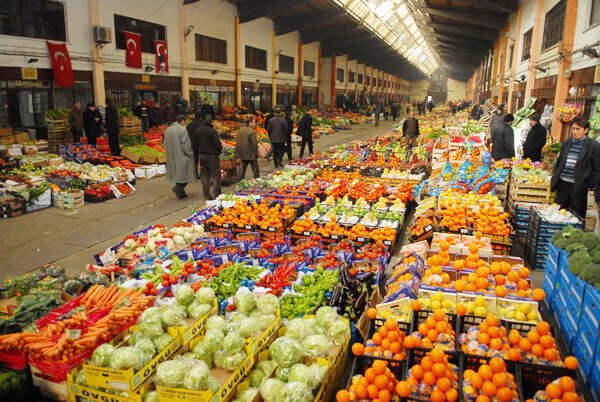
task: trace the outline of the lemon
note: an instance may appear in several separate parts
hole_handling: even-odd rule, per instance
[[[477,305],[473,302],[469,302],[467,305],[467,314],[473,314]]]
[[[529,304],[523,303],[524,304],[520,304],[517,308],[517,310],[521,312],[525,315],[529,314],[530,310],[531,312],[531,307]]]
[[[517,311],[515,314],[514,319],[518,320],[519,321],[526,321],[526,315],[520,311]]]
[[[481,306],[486,307],[487,305],[487,303],[484,297],[482,296],[477,296],[475,300],[475,304],[478,306]]]
[[[487,310],[485,307],[481,306],[477,306],[474,311],[474,314],[475,316],[484,317],[487,315]]]

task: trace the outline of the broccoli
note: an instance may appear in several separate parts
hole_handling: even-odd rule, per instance
[[[579,250],[570,255],[569,260],[569,265],[572,272],[577,275],[580,275],[588,269],[588,266],[592,264],[592,259],[588,253],[584,250]]]
[[[584,267],[584,271],[580,274],[580,277],[590,283],[595,284],[600,283],[600,264],[591,264]]]
[[[600,264],[600,246],[596,246],[595,248],[588,252],[590,255],[592,259],[592,261],[596,264]]]
[[[573,255],[577,252],[582,251],[587,253],[587,249],[582,243],[576,242],[570,242],[564,249],[569,255]]]
[[[563,249],[574,242],[578,242],[581,237],[582,233],[579,229],[576,229],[571,226],[565,226],[561,231],[556,233],[552,238],[552,243],[557,247]]]
[[[584,233],[582,236],[581,243],[586,247],[589,252],[600,245],[600,236],[597,235],[593,233]]]

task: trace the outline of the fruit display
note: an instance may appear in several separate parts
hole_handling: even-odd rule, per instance
[[[478,400],[495,400],[504,402],[519,401],[518,389],[515,376],[507,371],[507,366],[504,360],[495,357],[490,359],[488,364],[482,364],[476,370],[470,369],[465,370],[463,374],[464,379],[462,390],[466,397]]]

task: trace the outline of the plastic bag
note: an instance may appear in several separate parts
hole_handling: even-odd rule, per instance
[[[235,296],[235,303],[239,312],[245,313],[249,313],[256,308],[256,296],[247,289],[249,288],[241,287],[238,291]]]
[[[112,359],[115,349],[111,344],[106,343],[99,346],[93,353],[90,362],[91,365],[101,367],[108,367]]]
[[[183,381],[188,368],[181,359],[177,359],[173,360],[168,360],[160,364],[157,368],[156,374],[153,380],[154,384],[161,386],[175,388],[181,388],[183,385]]]
[[[302,359],[302,347],[299,342],[288,337],[284,336],[275,340],[270,347],[272,359],[277,363],[279,367],[289,367],[298,362]]]

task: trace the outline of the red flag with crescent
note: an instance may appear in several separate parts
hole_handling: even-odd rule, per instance
[[[71,60],[67,47],[65,43],[53,43],[46,41],[50,55],[54,78],[57,87],[68,88],[72,87],[74,84],[74,77]]]
[[[125,44],[126,56],[126,66],[134,68],[142,68],[142,49],[141,36],[140,34],[127,31],[124,31]]]
[[[155,53],[156,59],[156,73],[169,73],[168,55],[167,42],[162,40],[154,40]]]

